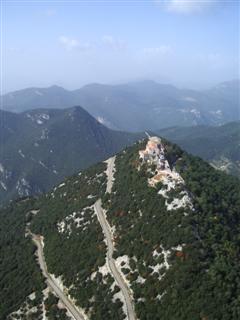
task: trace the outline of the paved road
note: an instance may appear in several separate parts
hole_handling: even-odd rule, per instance
[[[101,200],[100,199],[94,204],[95,211],[97,215],[107,241],[107,261],[111,272],[113,276],[120,288],[123,294],[126,303],[127,311],[127,315],[129,320],[136,320],[132,299],[130,295],[129,290],[127,285],[123,279],[117,268],[114,260],[112,257],[114,248],[113,245],[112,236],[109,225],[103,212],[101,204]]]
[[[102,209],[101,201],[99,198],[94,205],[94,208],[97,215],[105,236],[107,241],[107,261],[110,270],[114,278],[121,290],[123,294],[125,300],[127,311],[127,316],[128,320],[137,320],[134,310],[133,303],[129,289],[126,283],[118,270],[114,260],[112,257],[114,249],[113,244],[112,236],[110,227]],[[60,299],[75,320],[85,320],[85,318],[63,292],[58,285],[47,271],[47,267],[44,256],[42,243],[40,237],[31,233],[29,229],[28,231],[37,247],[37,253],[40,266],[43,274],[46,279],[48,284]],[[106,191],[110,193],[112,188],[113,182],[114,166],[115,160],[115,156],[106,161],[108,165],[106,173],[108,178],[107,183],[107,187]]]
[[[83,315],[79,312],[74,305],[59,287],[58,285],[47,271],[47,267],[44,256],[42,243],[40,237],[36,235],[32,234],[31,235],[33,240],[37,247],[37,254],[39,263],[43,274],[47,281],[47,283],[52,289],[60,299],[69,312],[74,318],[76,320],[83,320],[85,319]]]
[[[128,320],[136,320],[136,316],[134,311],[133,302],[127,285],[117,268],[115,261],[112,256],[114,249],[111,230],[108,222],[104,213],[102,209],[101,201],[99,198],[94,205],[94,208],[104,233],[107,243],[107,262],[112,275],[120,288],[123,294],[126,305],[127,312],[127,316]],[[107,188],[107,192],[111,192],[113,181],[113,173],[115,156],[107,161],[108,165],[107,171],[106,171],[108,179]]]

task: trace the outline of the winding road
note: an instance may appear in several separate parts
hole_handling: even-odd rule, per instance
[[[113,258],[114,245],[113,244],[113,237],[110,226],[104,213],[102,208],[101,199],[98,199],[94,205],[94,209],[96,213],[104,234],[107,242],[107,263],[112,275],[119,287],[123,294],[125,302],[127,313],[127,320],[135,320],[137,319],[135,314],[133,301],[127,284],[124,280],[120,272],[117,267]],[[33,241],[37,247],[37,254],[40,267],[49,287],[54,291],[68,311],[73,317],[76,320],[85,320],[86,318],[76,307],[59,286],[55,280],[48,272],[43,250],[43,245],[41,236],[33,234],[28,228],[27,233],[31,236]],[[107,185],[106,192],[111,193],[113,182],[114,167],[115,161],[115,156],[106,161],[107,165],[107,171],[106,169],[107,178]]]
[[[112,256],[113,256],[114,247],[113,242],[113,236],[109,224],[105,215],[103,211],[100,198],[94,205],[94,208],[106,239],[107,243],[107,261],[108,265],[113,277],[114,278],[123,294],[126,305],[127,315],[128,320],[136,320],[136,316],[134,310],[134,306],[130,292],[127,284],[124,280],[119,271]],[[106,191],[110,193],[112,188],[113,180],[113,176],[115,156],[107,161],[108,166],[106,171],[108,180],[107,183],[107,189]]]
[[[37,248],[37,253],[39,264],[43,274],[46,279],[48,285],[55,293],[59,298],[70,314],[72,315],[75,320],[84,320],[86,319],[74,305],[71,301],[62,290],[48,272],[47,270],[47,266],[45,260],[43,251],[43,247],[41,239],[41,237],[36,235],[29,232],[31,234],[33,242],[36,244]]]

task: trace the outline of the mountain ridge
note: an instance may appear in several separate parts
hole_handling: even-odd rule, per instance
[[[0,202],[6,201],[18,197],[27,196],[40,193],[46,191],[55,184],[61,181],[64,177],[72,174],[77,170],[81,169],[106,158],[133,142],[141,135],[122,132],[112,131],[100,123],[81,107],[75,107],[67,109],[38,109],[29,111],[19,114],[14,114],[4,111],[0,111],[3,124],[0,128],[1,144],[0,177]]]
[[[176,145],[157,137],[149,137],[138,142],[117,154],[113,166],[108,162],[100,163],[65,180],[48,193],[36,199],[31,198],[19,201],[1,210],[0,229],[1,258],[3,262],[0,266],[0,281],[2,308],[0,312],[0,319],[15,319],[16,312],[23,316],[28,315],[40,320],[44,309],[56,319],[60,316],[57,297],[49,293],[34,256],[35,250],[29,236],[26,232],[26,226],[35,234],[41,236],[44,241],[44,254],[49,273],[57,282],[74,302],[76,307],[81,308],[90,320],[100,319],[123,320],[126,316],[121,293],[107,266],[107,245],[94,206],[97,200],[101,198],[104,212],[113,236],[114,249],[112,257],[132,296],[136,317],[140,320],[148,318],[154,320],[167,319],[172,320],[177,319],[181,320],[204,319],[234,320],[239,318],[238,298],[239,294],[239,233],[240,219],[238,207],[240,203],[238,179],[217,171],[201,159],[187,154]],[[109,186],[107,175],[108,165],[113,175],[109,175],[111,182]],[[61,313],[62,319],[69,319],[65,309]]]
[[[36,194],[47,190],[66,176],[70,175],[80,168],[84,168],[111,155],[140,138],[145,137],[144,133],[132,133],[113,131],[107,128],[89,115],[84,109],[76,107],[64,109],[39,109],[31,110],[18,114],[0,110],[1,125],[0,129],[1,145],[0,174],[0,202],[11,200],[18,197]],[[240,131],[239,122],[235,122],[217,127],[198,126],[192,127],[178,127],[168,128],[156,131],[158,135],[166,138],[180,145],[183,149],[204,159],[217,168],[240,177],[239,144]]]
[[[127,131],[139,131],[150,130],[179,125],[185,126],[206,124],[207,125],[217,125],[234,120],[239,119],[239,96],[240,82],[235,80],[223,83],[216,86],[211,89],[198,91],[186,89],[179,89],[171,85],[160,84],[153,81],[146,81],[116,85],[89,84],[79,89],[70,91],[60,87],[54,86],[47,88],[35,88],[9,93],[2,96],[3,104],[2,108],[11,111],[20,112],[29,109],[45,107],[58,108],[71,107],[75,105],[82,105],[93,116],[109,127],[115,129]]]

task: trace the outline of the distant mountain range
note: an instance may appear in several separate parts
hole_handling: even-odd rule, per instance
[[[220,170],[240,177],[240,122],[232,122],[222,126],[216,127],[199,126],[193,127],[176,127],[159,130],[156,133],[160,135],[179,145],[185,150],[204,159]]]
[[[85,168],[99,161],[102,161],[143,136],[138,134],[119,132],[107,128],[96,120],[81,107],[76,107],[62,110],[50,109],[38,109],[17,114],[0,110],[0,117],[1,121],[0,130],[0,203],[12,199],[40,193],[46,191],[67,176],[72,174],[78,170]]]
[[[9,111],[20,112],[32,109],[47,108],[64,108],[79,105],[83,106],[88,112],[102,123],[111,128],[126,131],[138,131],[159,129],[174,126],[213,125],[219,125],[231,121],[235,121],[240,119],[240,104],[239,99],[240,83],[238,79],[220,84],[208,90],[199,91],[186,89],[179,89],[171,85],[165,85],[157,83],[153,81],[145,81],[120,85],[109,85],[93,84],[87,85],[77,90],[69,91],[57,86],[53,86],[48,88],[31,88],[9,93],[3,96],[3,109]]]

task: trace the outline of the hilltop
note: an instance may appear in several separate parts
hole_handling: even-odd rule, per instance
[[[0,313],[0,318],[5,319],[11,314],[10,319],[15,319],[14,311],[22,314],[31,313],[34,319],[41,319],[43,314],[51,315],[55,319],[74,319],[68,311],[59,308],[59,303],[54,291],[47,289],[44,279],[34,255],[35,251],[32,236],[43,247],[39,249],[44,255],[49,275],[59,289],[76,309],[79,319],[128,319],[177,320],[208,319],[237,320],[240,316],[238,307],[239,287],[239,233],[240,217],[238,208],[240,204],[239,180],[218,171],[202,160],[183,151],[176,145],[157,137],[149,137],[120,152],[106,162],[100,163],[67,179],[48,193],[36,199],[25,199],[12,204],[1,211],[0,230],[1,259],[3,263],[0,267],[0,282],[2,307]]]

